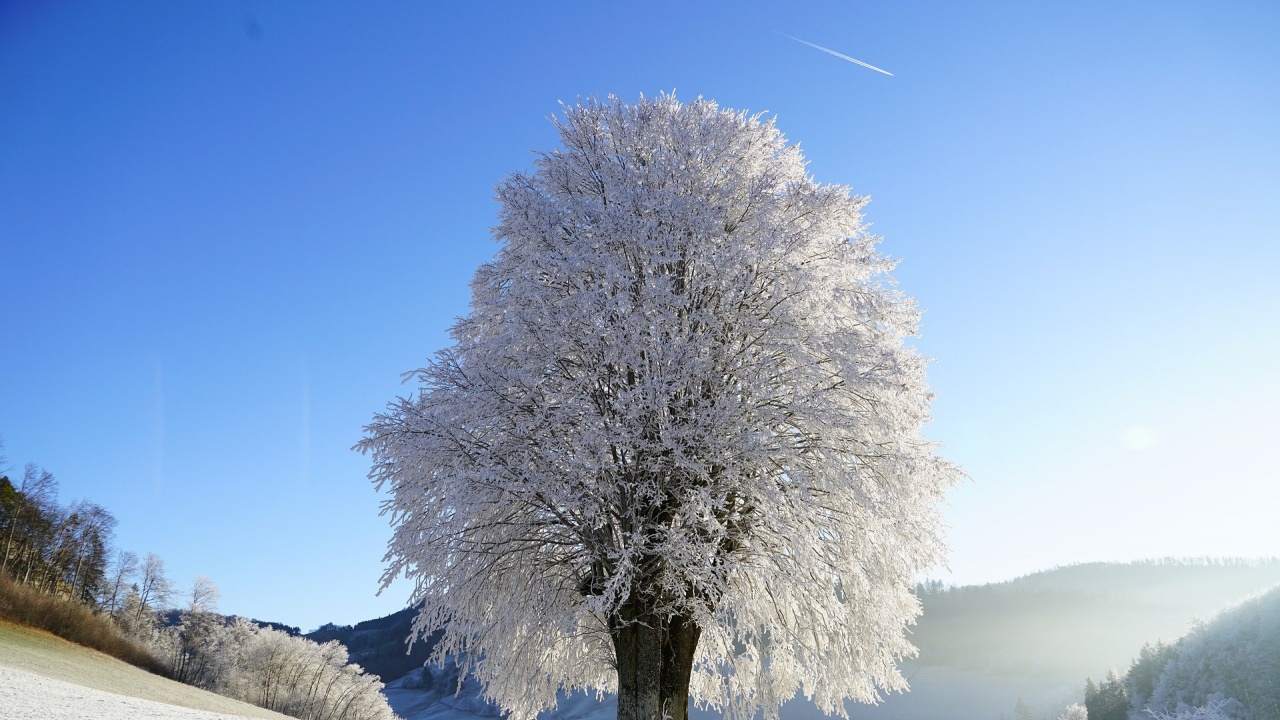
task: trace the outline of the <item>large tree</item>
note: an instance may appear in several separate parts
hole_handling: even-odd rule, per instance
[[[958,474],[921,435],[930,402],[923,359],[903,340],[917,331],[918,311],[889,278],[893,262],[878,254],[860,215],[865,199],[808,177],[802,155],[768,122],[700,100],[686,105],[663,95],[628,105],[614,98],[566,107],[557,123],[563,147],[538,157],[534,172],[512,174],[499,185],[498,253],[474,275],[471,310],[451,331],[455,343],[414,374],[422,387],[374,418],[358,448],[373,455],[372,479],[391,494],[385,505],[394,525],[385,583],[403,574],[415,582],[416,633],[444,632],[434,658],[456,657],[517,720],[554,705],[558,690],[617,691],[619,719],[686,718],[689,696],[744,719],[760,708],[769,717],[800,688],[828,713],[845,714],[844,699],[867,701],[906,686],[894,662],[915,652],[903,634],[920,609],[909,588],[919,573],[941,560],[939,500]]]

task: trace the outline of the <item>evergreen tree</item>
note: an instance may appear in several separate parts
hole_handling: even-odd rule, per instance
[[[1091,680],[1086,680],[1085,706],[1089,720],[1127,720],[1130,704],[1125,684],[1113,669],[1104,681],[1095,687]]]
[[[1151,698],[1160,676],[1169,663],[1177,657],[1177,651],[1173,645],[1158,641],[1155,647],[1148,643],[1144,645],[1125,677],[1131,705],[1137,708],[1144,707]]]

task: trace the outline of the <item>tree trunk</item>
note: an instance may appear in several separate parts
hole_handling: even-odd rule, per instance
[[[78,599],[76,592],[77,585],[80,578],[80,573],[83,561],[83,558],[78,547],[76,557],[77,559],[74,571],[73,572],[70,591],[72,599]]]
[[[624,607],[621,619],[612,630],[618,673],[618,720],[688,720],[688,693],[694,654],[700,635],[700,629],[691,619],[678,616],[659,618]]]
[[[19,512],[15,504],[15,509],[11,520],[9,530],[6,541],[3,561],[0,565],[0,568],[7,568],[13,539],[20,517]]]

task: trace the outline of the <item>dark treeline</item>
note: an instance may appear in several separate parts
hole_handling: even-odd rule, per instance
[[[0,567],[18,582],[53,595],[74,599],[96,608],[108,598],[108,565],[117,521],[109,511],[94,503],[82,500],[64,506],[59,504],[57,483],[53,474],[29,462],[16,480],[7,474],[0,476]]]
[[[3,438],[0,438],[0,619],[43,630],[110,655],[157,674],[170,675],[169,668],[141,640],[129,634],[124,602],[141,587],[132,582],[140,567],[135,554],[115,551],[112,543],[117,520],[102,506],[83,500],[64,505],[58,502],[58,484],[53,474],[31,462],[19,473],[13,473],[3,452]],[[142,586],[153,604],[167,599],[169,591],[160,558],[149,556]]]
[[[175,594],[161,557],[152,553],[143,558],[130,551],[116,548],[113,541],[118,521],[108,509],[86,499],[60,504],[58,483],[53,473],[35,463],[27,463],[20,473],[13,472],[4,455],[3,440],[0,436],[0,571],[12,585],[81,606],[114,627],[124,636],[143,642],[147,638],[136,630],[155,627],[157,614],[166,608]],[[19,595],[11,594],[8,600],[10,615],[16,614]]]
[[[162,558],[152,552],[142,559],[134,552],[116,548],[113,541],[118,520],[106,508],[87,500],[77,500],[65,505],[59,503],[58,482],[52,473],[35,463],[27,463],[20,474],[10,472],[0,437],[0,569],[14,582],[58,598],[77,602],[116,621],[128,635],[139,623],[154,625],[151,615],[164,611],[175,594]]]

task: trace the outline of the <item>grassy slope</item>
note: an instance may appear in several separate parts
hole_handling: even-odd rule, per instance
[[[72,643],[45,632],[0,621],[0,664],[96,689],[194,709],[252,718],[286,720],[286,716],[154,675],[101,653]]]

